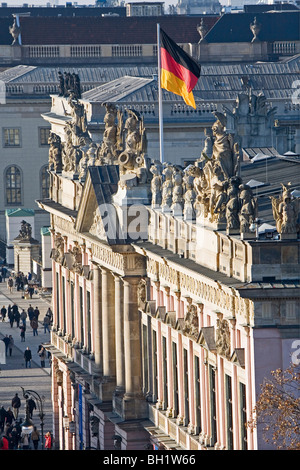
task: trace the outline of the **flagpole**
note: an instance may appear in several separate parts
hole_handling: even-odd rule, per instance
[[[157,24],[157,45],[158,67],[158,80],[159,102],[159,133],[160,155],[160,161],[163,165],[164,161],[164,153],[163,132],[163,117],[162,98],[161,77],[161,62],[160,41],[160,24]]]

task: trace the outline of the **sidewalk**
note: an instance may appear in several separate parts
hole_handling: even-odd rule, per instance
[[[6,357],[6,364],[0,364],[0,405],[6,409],[11,406],[11,400],[17,392],[22,402],[20,413],[21,418],[25,419],[25,402],[21,387],[37,392],[42,397],[46,397],[43,404],[45,416],[44,425],[44,433],[52,430],[51,379],[51,370],[48,358],[45,368],[41,368],[41,363],[37,352],[40,344],[50,343],[50,333],[44,334],[44,328],[42,324],[44,316],[50,305],[49,303],[35,295],[30,300],[22,299],[22,293],[14,288],[11,294],[7,288],[6,280],[0,284],[0,310],[4,304],[6,308],[10,305],[17,304],[20,312],[24,309],[26,313],[30,303],[34,309],[36,306],[40,310],[38,335],[33,337],[33,333],[28,317],[26,321],[26,327],[25,342],[21,342],[20,331],[17,327],[15,322],[12,328],[7,317],[4,323],[0,317],[0,340],[6,335],[12,335],[14,341],[14,345],[11,356]],[[24,351],[28,346],[32,353],[32,361],[31,368],[25,368]],[[40,433],[40,420],[38,416],[38,410],[34,410],[33,415],[33,424],[36,425]]]

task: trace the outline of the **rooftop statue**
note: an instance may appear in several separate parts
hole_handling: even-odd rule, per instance
[[[49,170],[51,171],[60,172],[62,169],[62,149],[61,138],[56,134],[52,132],[50,132],[48,140],[48,144],[50,145],[49,150]]]
[[[123,122],[120,110],[118,110],[114,104],[110,103],[103,103],[106,109],[106,113],[104,117],[105,129],[103,135],[103,139],[100,147],[98,151],[98,159],[100,164],[116,164],[120,151],[122,148],[122,130]],[[115,121],[118,119],[118,122]]]
[[[12,45],[17,45],[18,43],[18,39],[21,32],[21,28],[17,25],[17,21],[15,16],[14,20],[13,25],[9,27],[9,33],[12,35],[13,39]]]
[[[128,117],[126,120],[123,130],[124,140],[123,146],[124,150],[120,154],[118,160],[121,175],[130,174],[135,175],[138,179],[139,183],[146,183],[149,177],[148,173],[149,173],[146,159],[147,143],[146,133],[144,125],[144,121],[136,111],[128,110]],[[120,115],[118,119],[122,119]]]
[[[22,220],[21,225],[21,229],[20,229],[18,238],[21,240],[27,241],[31,240],[32,236],[32,229],[31,225],[24,220]]]
[[[292,198],[290,184],[286,186],[282,183],[282,195],[277,198],[273,196],[270,197],[272,204],[273,216],[276,222],[276,226],[277,232],[283,236],[282,239],[286,235],[297,236],[297,232],[299,231],[299,224],[300,202],[298,198]]]
[[[59,96],[61,96],[66,97],[71,95],[76,99],[80,99],[81,97],[81,87],[79,75],[74,73],[65,72],[63,73],[59,71],[58,73],[59,83]]]

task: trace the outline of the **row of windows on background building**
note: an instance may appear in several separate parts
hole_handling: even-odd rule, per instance
[[[14,128],[8,127],[10,128],[3,128],[3,147],[7,148],[16,147],[22,147],[21,128]],[[50,128],[39,127],[38,132],[39,146],[48,146],[48,140],[49,136]]]
[[[8,167],[5,171],[4,178],[5,182],[4,186],[5,194],[5,205],[23,205],[23,184],[22,171],[18,166],[13,165]],[[40,190],[41,198],[49,198],[49,179],[48,166],[46,165],[41,168],[40,175]]]

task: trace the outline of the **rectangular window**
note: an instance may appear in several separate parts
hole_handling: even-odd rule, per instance
[[[144,323],[142,326],[142,339],[143,345],[142,343],[143,351],[142,363],[143,365],[143,393],[145,394],[149,391],[148,374],[148,340],[147,333],[148,335],[147,327]]]
[[[167,410],[168,404],[168,377],[167,372],[168,368],[167,361],[167,349],[166,338],[162,336],[162,344],[163,364],[163,408]]]
[[[63,320],[63,328],[65,333],[67,333],[66,316],[66,291],[65,278],[66,277],[62,276],[62,296]]]
[[[79,286],[79,299],[80,305],[79,303],[80,311],[80,323],[81,335],[81,339],[82,347],[85,343],[84,330],[84,320],[83,315],[84,307],[83,303],[84,303],[83,289],[82,286]]]
[[[88,340],[88,344],[87,344],[89,352],[91,352],[92,345],[91,344],[91,304],[90,293],[91,292],[87,291],[87,328]]]
[[[229,450],[233,450],[233,427],[232,406],[232,380],[230,376],[226,374],[225,373],[225,377],[226,399],[226,408],[227,436],[227,449]]]
[[[154,401],[156,401],[158,397],[158,378],[157,359],[157,340],[156,331],[153,330],[153,337],[152,335],[153,341],[153,378],[154,382],[153,387]]]
[[[246,403],[246,388],[245,384],[241,383],[240,384],[240,395],[239,399],[240,403],[240,419],[241,441],[241,450],[247,450],[247,424]]]
[[[71,320],[72,334],[72,338],[76,337],[75,336],[75,320],[74,303],[74,284],[71,280],[70,286],[71,292]]]
[[[195,404],[196,432],[199,433],[201,432],[201,401],[200,380],[200,364],[199,357],[195,356],[194,366],[195,370]]]
[[[47,146],[49,145],[48,142],[50,132],[50,128],[44,127],[46,128],[43,127],[39,128],[39,145],[43,147],[43,146]]]
[[[210,393],[210,411],[211,433],[211,446],[215,446],[214,445],[217,441],[217,435],[216,414],[216,392],[215,373],[215,369],[213,366],[209,365],[209,371]]]
[[[21,130],[18,128],[4,128],[3,131],[3,135],[4,147],[20,147],[21,145]]]
[[[56,314],[57,320],[57,325],[59,329],[61,325],[60,318],[60,313],[59,294],[59,275],[60,274],[56,273],[56,304],[57,316]]]
[[[184,376],[184,395],[185,423],[186,427],[189,423],[189,418],[190,420],[189,413],[189,385],[188,387],[189,382],[188,359],[188,352],[185,348],[183,351],[183,356]]]
[[[173,398],[174,402],[173,409],[173,414],[175,418],[178,414],[179,409],[178,388],[178,371],[177,350],[177,344],[174,342],[172,342],[172,360],[173,380]]]

